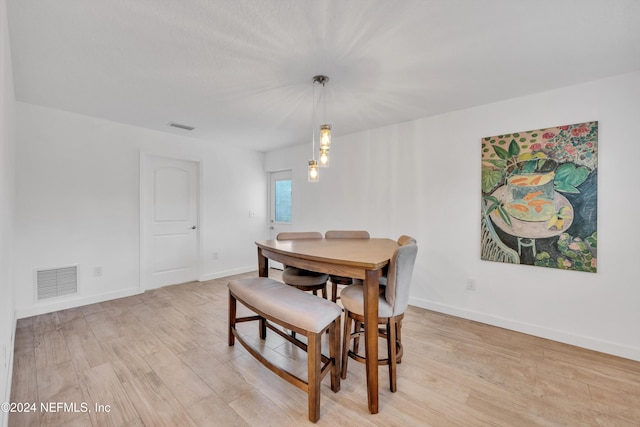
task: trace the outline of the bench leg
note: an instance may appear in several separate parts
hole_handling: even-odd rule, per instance
[[[308,345],[307,349],[308,355],[308,416],[310,421],[314,423],[318,421],[320,417],[320,402],[321,360],[320,351],[321,353],[321,334],[313,333],[308,333]]]
[[[331,388],[333,392],[338,392],[340,388],[340,334],[341,330],[340,317],[338,317],[331,325],[329,329],[329,356],[332,360],[333,365],[332,365],[330,374],[331,376]]]
[[[228,325],[229,323],[228,332],[228,346],[234,346],[235,341],[235,337],[233,333],[236,325],[236,308],[237,304],[236,299],[229,291],[229,296]]]
[[[344,312],[344,328],[342,336],[343,336],[342,349],[341,374],[341,379],[346,379],[347,370],[348,356],[350,342],[350,338],[351,330],[350,332],[351,324],[351,319],[349,315],[349,311],[345,309]]]
[[[265,338],[266,340],[266,334],[267,330],[266,323],[266,319],[262,317],[261,317],[259,321],[259,330],[260,338],[264,340]]]

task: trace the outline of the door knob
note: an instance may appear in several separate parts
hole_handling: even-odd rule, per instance
[[[194,225],[190,228],[194,230],[196,229],[196,226]]]

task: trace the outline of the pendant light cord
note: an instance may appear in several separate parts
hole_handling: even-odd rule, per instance
[[[316,110],[316,105],[315,98],[316,84],[314,81],[313,86],[313,98],[312,119],[312,158],[315,162],[315,132]]]
[[[326,90],[325,85],[326,84],[322,83],[322,88],[323,108],[323,123],[327,123],[326,104]]]

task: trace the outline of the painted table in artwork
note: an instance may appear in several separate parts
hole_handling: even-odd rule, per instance
[[[547,238],[557,236],[565,231],[571,226],[573,219],[573,207],[567,198],[558,192],[554,192],[553,205],[555,211],[560,211],[564,209],[567,213],[561,227],[548,227],[548,221],[526,221],[510,216],[511,225],[507,224],[499,214],[497,210],[494,210],[491,215],[491,219],[496,226],[503,231],[517,238],[518,246],[518,253],[522,256],[522,247],[531,247],[535,257],[536,253],[536,248],[535,243],[536,239]],[[506,202],[507,185],[499,187],[491,194],[502,202]]]

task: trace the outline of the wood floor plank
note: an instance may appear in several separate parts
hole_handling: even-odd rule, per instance
[[[61,325],[65,324],[76,319],[80,319],[84,317],[84,315],[81,307],[73,308],[56,312]]]
[[[153,372],[143,376],[134,378],[122,384],[136,409],[143,423],[148,426],[167,427],[182,426],[187,427],[196,425],[172,393],[157,375]]]
[[[38,369],[45,369],[71,360],[71,355],[67,346],[63,335],[60,329],[56,329],[40,333],[40,334],[35,337],[35,355],[36,365]]]
[[[93,425],[117,426],[123,426],[138,419],[138,414],[125,390],[123,384],[117,376],[111,364],[107,363],[89,369],[83,372],[81,386],[88,402],[93,409],[96,405],[108,405],[110,411],[98,411],[94,410],[90,412],[91,421]]]
[[[38,335],[55,330],[60,326],[59,315],[57,311],[52,313],[47,313],[33,318],[33,329],[35,334]]]
[[[55,396],[67,389],[78,386],[78,379],[71,360],[57,365],[52,366],[47,369],[40,369],[36,371],[36,376],[38,387],[38,398],[42,401],[46,401],[50,400]]]
[[[121,336],[122,334],[113,318],[109,314],[103,310],[84,317],[85,318],[93,332],[94,335],[100,342],[115,339]]]
[[[106,362],[102,348],[101,348],[88,323],[84,317],[78,317],[64,323],[61,330],[70,353],[72,356],[71,360],[77,372],[81,372],[92,367],[97,366]]]
[[[201,283],[195,282],[152,290],[139,295],[18,320],[16,327],[11,401],[29,402],[52,401],[110,405],[110,412],[61,412],[9,414],[9,426],[228,426],[307,425],[307,394],[278,377],[250,356],[241,345],[227,346],[228,277]],[[640,418],[640,362],[608,355],[410,306],[403,322],[404,357],[397,368],[398,392],[390,393],[386,367],[380,366],[380,413],[372,416],[367,410],[365,366],[349,359],[347,379],[342,381],[340,393],[332,393],[327,379],[321,385],[321,417],[317,426],[533,426],[638,426]],[[270,359],[305,378],[307,354],[271,332],[261,341],[255,322],[238,324],[238,330]],[[239,306],[239,314],[250,315],[251,311]],[[255,278],[256,272],[235,276]],[[279,278],[279,272],[271,271],[272,278]],[[381,340],[381,355],[387,350]]]
[[[308,402],[308,397],[306,393],[287,382],[281,380],[276,374],[269,371],[269,375],[263,372],[264,367],[251,356],[244,356],[228,363],[233,365],[234,369],[250,384],[268,398],[276,406],[293,418],[303,420],[307,418]],[[321,393],[326,393],[329,388],[321,385]]]
[[[20,357],[22,360],[20,367],[14,363],[14,373],[12,380],[11,402],[35,403],[39,402],[38,391],[38,386],[35,373],[37,373],[35,362],[35,356],[31,356],[31,364],[26,359],[26,353],[22,353]],[[38,426],[40,423],[40,416],[39,411],[15,413],[9,414],[9,426]]]
[[[196,402],[187,408],[188,413],[198,427],[217,427],[221,426],[236,427],[249,427],[250,425],[218,395],[215,393]]]
[[[156,374],[171,391],[181,405],[186,408],[207,397],[214,393],[212,388],[207,385],[196,373],[177,356],[167,350],[157,352],[148,356],[146,360]]]
[[[79,307],[85,317],[90,316],[88,315],[99,313],[103,311],[104,311],[104,309],[100,302],[95,304],[92,304]]]
[[[230,407],[234,409],[250,426],[269,426],[296,427],[300,426],[303,422],[299,417],[293,417],[279,408],[261,392],[255,388],[242,395],[237,399],[230,403]]]
[[[117,339],[104,342],[100,345],[104,352],[105,357],[109,362],[120,381],[125,381],[135,377],[143,376],[153,371],[143,356],[136,351],[137,342],[124,339]]]
[[[48,410],[39,409],[39,416],[40,426],[53,426],[82,425],[86,426],[91,425],[88,409],[82,406],[82,403],[87,401],[80,386],[77,385],[73,387],[66,388],[48,399],[42,399],[40,403],[48,404]],[[58,403],[67,404],[67,406],[58,407]]]
[[[636,421],[640,420],[640,393],[633,393],[625,392],[620,389],[614,389],[602,388],[592,384],[589,387],[592,400],[597,403],[609,407],[611,412],[614,412],[624,418],[631,421],[635,420]]]
[[[216,358],[209,353],[200,349],[183,352],[180,356],[183,361],[213,390],[219,395],[222,400],[228,403],[235,400],[253,388],[238,372],[234,370],[232,365],[220,363]]]

